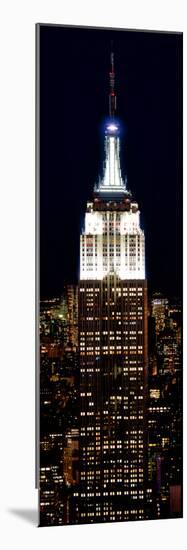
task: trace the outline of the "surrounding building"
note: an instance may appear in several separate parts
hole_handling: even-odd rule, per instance
[[[67,285],[66,287],[67,309],[67,342],[74,350],[78,348],[78,287],[75,285]]]
[[[137,202],[133,200],[127,188],[127,176],[123,182],[120,164],[120,128],[116,118],[116,104],[114,62],[112,53],[111,61],[109,107],[110,117],[105,129],[105,158],[103,175],[94,189],[93,198],[87,205],[85,220],[85,228],[80,237],[79,327],[80,367],[80,479],[79,523],[144,519],[147,515],[146,492],[147,447],[146,410],[147,388],[147,283],[145,273],[145,242],[144,233],[140,225],[140,214]]]
[[[166,325],[166,321],[168,314],[168,299],[163,297],[161,293],[156,293],[153,295],[152,302],[152,316],[155,320],[156,337],[158,335],[160,331],[164,329]]]
[[[181,517],[182,513],[182,355],[180,335],[181,335],[181,311],[180,304],[171,305],[168,299],[163,298],[162,302],[167,305],[167,315],[160,310],[162,321],[164,318],[164,325],[160,322],[160,329],[157,333],[156,344],[149,352],[149,395],[148,418],[148,478],[152,487],[153,495],[153,505],[151,510],[151,517]]]
[[[71,497],[78,481],[78,446],[79,442],[78,421],[78,388],[79,382],[78,351],[73,340],[75,328],[74,315],[70,314],[73,308],[72,297],[76,297],[76,288],[71,287],[65,288],[63,297],[41,301],[40,324],[40,525],[61,525],[76,521],[75,514],[76,499]]]

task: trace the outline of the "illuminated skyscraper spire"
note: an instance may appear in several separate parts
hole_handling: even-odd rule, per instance
[[[144,233],[140,226],[140,214],[137,203],[132,200],[131,193],[126,189],[127,177],[123,180],[121,171],[120,160],[120,125],[118,119],[114,116],[116,106],[114,86],[114,56],[112,52],[111,57],[110,86],[109,105],[112,117],[108,119],[105,125],[105,157],[103,174],[98,183],[94,188],[94,194],[93,203],[88,203],[86,212],[84,233],[81,238],[80,265],[80,276],[81,280],[101,280],[112,271],[123,280],[145,280],[145,272]],[[109,225],[111,219],[115,220],[114,226]],[[109,214],[110,207],[117,214]],[[103,244],[106,240],[106,250],[103,249]],[[103,216],[102,209],[105,213],[108,209],[108,214]]]
[[[115,87],[114,53],[111,50],[110,59],[110,63],[109,82],[110,86],[109,91],[109,115],[110,117],[105,127],[105,159],[104,164],[103,177],[99,179],[99,183],[95,186],[94,191],[100,196],[107,199],[121,200],[122,196],[131,194],[127,191],[126,184],[127,178],[123,181],[121,172],[120,159],[120,126],[118,121],[116,118],[116,111],[117,103]]]
[[[109,75],[110,88],[109,95],[109,113],[110,117],[105,127],[105,155],[103,177],[99,179],[98,185],[95,185],[94,190],[98,195],[107,198],[105,199],[121,200],[122,196],[129,195],[130,194],[126,187],[127,177],[125,177],[125,181],[123,181],[121,172],[120,159],[120,126],[118,121],[116,118],[116,112],[117,102],[115,88],[114,54],[111,50],[110,59],[111,65]]]

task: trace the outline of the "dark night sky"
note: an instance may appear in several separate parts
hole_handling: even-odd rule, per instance
[[[93,185],[101,172],[104,155],[102,124],[108,113],[108,75],[110,63],[110,45],[112,39],[114,44],[118,116],[126,129],[121,140],[121,162],[124,173],[127,169],[128,187],[139,204],[141,212],[141,224],[145,231],[146,241],[146,269],[150,291],[159,290],[170,296],[180,296],[182,284],[182,140],[182,34],[176,34],[70,28],[44,25],[40,27],[40,163],[40,254],[41,298],[61,294],[65,282],[77,282],[79,270],[79,235],[83,223],[86,201],[92,198]]]

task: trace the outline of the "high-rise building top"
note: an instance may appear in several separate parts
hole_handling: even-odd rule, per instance
[[[105,156],[103,176],[99,178],[99,182],[94,187],[95,195],[102,199],[120,201],[125,197],[130,197],[131,193],[127,189],[127,176],[123,182],[120,164],[120,124],[116,117],[116,109],[117,103],[115,87],[114,53],[112,51],[111,56],[111,68],[109,74],[109,82],[110,86],[109,93],[109,118],[105,126]]]
[[[109,273],[115,272],[119,275],[120,279],[145,279],[145,242],[144,233],[140,226],[140,215],[137,204],[132,202],[124,203],[120,203],[120,210],[116,206],[106,202],[101,204],[95,202],[87,203],[87,209],[85,217],[85,228],[81,235],[80,258],[80,279],[95,279],[100,280]]]
[[[114,90],[114,77],[113,77],[109,99],[110,113],[110,119],[105,128],[105,156],[103,176],[99,180],[98,184],[94,188],[94,193],[93,200],[87,203],[87,208],[85,218],[85,225],[81,236],[80,251],[80,280],[91,279],[101,280],[108,274],[116,273],[122,279],[126,279],[145,280],[145,243],[144,232],[140,226],[140,214],[137,202],[133,201],[131,197],[131,193],[127,190],[127,177],[123,180],[121,171],[120,160],[120,128],[119,123],[115,118],[115,108],[111,107]],[[114,73],[114,67],[112,63],[112,74]]]

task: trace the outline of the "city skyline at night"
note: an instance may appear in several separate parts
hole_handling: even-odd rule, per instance
[[[182,238],[181,234],[182,222],[181,194],[182,188],[182,64],[182,35],[178,34],[76,28],[41,25],[40,30],[40,479],[40,525],[59,525],[182,517]]]

